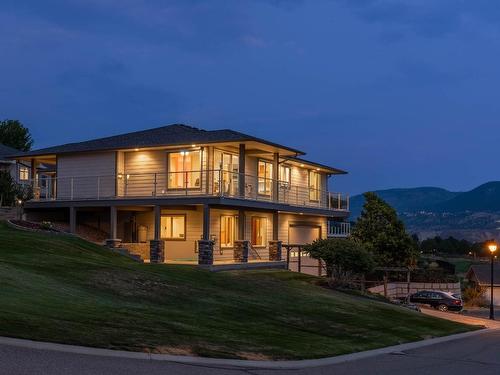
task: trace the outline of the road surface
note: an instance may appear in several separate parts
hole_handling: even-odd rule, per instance
[[[234,368],[179,364],[168,362],[117,358],[76,354],[54,351],[31,349],[5,345],[0,345],[0,374],[16,375],[20,374],[61,375],[123,375],[127,374],[142,375],[163,375],[168,374],[183,375],[187,374],[212,375],[280,375],[284,374],[297,375],[307,374],[316,375],[330,374],[341,375],[373,374],[390,375],[437,374],[441,373],[459,375],[477,373],[482,375],[500,374],[500,329],[467,338],[399,353],[389,354],[331,366],[296,370],[275,370]]]

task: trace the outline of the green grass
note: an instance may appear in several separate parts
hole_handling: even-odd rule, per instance
[[[358,351],[470,330],[475,328],[429,317],[391,305],[329,290],[316,285],[318,278],[285,271],[252,271],[212,273],[188,266],[139,264],[80,239],[69,236],[46,235],[15,230],[0,221],[0,335],[37,340],[115,349],[234,358],[291,359],[323,357]]]

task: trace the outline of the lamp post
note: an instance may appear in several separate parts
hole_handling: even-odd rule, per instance
[[[494,316],[493,297],[494,275],[494,253],[495,253],[497,249],[497,244],[494,242],[492,242],[488,244],[488,248],[490,252],[491,256],[491,271],[490,275],[491,279],[490,286],[490,314],[489,319],[494,320]]]

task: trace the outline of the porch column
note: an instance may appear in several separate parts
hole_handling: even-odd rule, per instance
[[[273,213],[273,226],[272,228],[273,240],[276,241],[279,239],[279,213],[280,212],[276,211],[274,212]]]
[[[70,206],[69,211],[69,221],[70,233],[76,233],[76,209],[74,206]]]
[[[245,196],[245,190],[246,185],[245,176],[246,167],[245,164],[246,158],[245,156],[246,152],[246,148],[245,144],[240,144],[239,147],[239,193],[240,197],[244,198]]]
[[[273,185],[272,183],[273,188],[272,195],[273,201],[277,202],[279,198],[279,186],[278,182],[279,178],[279,165],[280,167],[279,160],[279,153],[274,153],[273,166],[273,177],[272,175],[273,181]]]
[[[246,220],[245,215],[245,211],[242,209],[241,208],[238,212],[238,239],[240,240],[244,240],[245,238],[245,222]]]
[[[205,240],[210,240],[210,206],[206,204],[204,205],[203,206],[203,228],[202,239]]]
[[[106,246],[112,248],[116,248],[120,247],[121,243],[121,240],[117,238],[117,207],[115,206],[111,206],[110,209],[110,238],[106,240]]]
[[[198,241],[198,262],[199,266],[204,267],[210,267],[213,263],[213,258],[214,242],[210,238],[210,206],[206,204],[203,207],[203,230],[202,239]]]
[[[154,209],[154,239],[150,241],[150,263],[164,263],[165,259],[164,248],[164,241],[161,240],[161,206],[155,204]]]

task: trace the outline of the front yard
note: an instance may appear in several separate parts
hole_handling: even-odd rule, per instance
[[[0,221],[0,335],[21,338],[115,349],[217,357],[260,359],[298,359],[331,356],[471,330],[473,327],[429,317],[391,305],[325,289],[317,285],[316,277],[284,271],[251,271],[212,273],[188,266],[140,264],[72,236],[35,233],[13,230]]]

